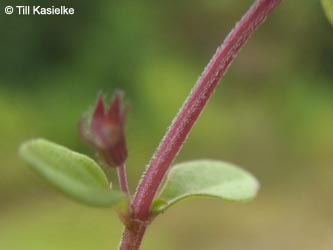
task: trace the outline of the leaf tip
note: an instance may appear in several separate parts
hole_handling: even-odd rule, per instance
[[[331,25],[333,26],[333,0],[321,0],[321,4],[323,8],[325,15]]]

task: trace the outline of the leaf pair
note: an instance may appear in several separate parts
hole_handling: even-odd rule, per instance
[[[93,160],[86,156],[72,151],[64,147],[43,139],[34,139],[23,144],[20,148],[20,155],[24,159],[40,174],[44,177],[60,190],[79,201],[90,205],[99,206],[117,206],[122,204],[127,201],[126,195],[118,191],[111,190],[107,178],[98,164]],[[157,198],[152,205],[152,212],[156,214],[164,211],[177,202],[189,198],[201,197],[214,198],[235,201],[245,201],[254,198],[258,188],[258,184],[256,180],[252,175],[238,167],[228,163],[217,161],[201,160],[178,164],[171,168]]]

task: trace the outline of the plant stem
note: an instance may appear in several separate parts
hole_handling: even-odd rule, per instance
[[[123,233],[121,241],[119,246],[119,250],[139,250],[139,248],[147,226],[147,224],[140,222],[135,222],[130,226],[126,226],[126,227]]]
[[[128,187],[126,172],[126,168],[125,164],[126,163],[122,164],[117,168],[118,179],[121,191],[122,191],[127,194],[128,198],[130,198],[130,195]]]
[[[213,56],[211,60],[204,70],[179,112],[172,123],[148,165],[145,173],[139,184],[131,205],[132,210],[131,219],[137,221],[146,222],[149,218],[149,210],[154,197],[158,189],[167,170],[181,148],[189,133],[218,83],[225,73],[238,52],[247,41],[255,30],[259,27],[274,8],[278,6],[281,0],[257,0],[232,30]],[[126,227],[120,247],[121,250],[138,250],[146,227],[137,228]]]
[[[270,12],[279,4],[281,0],[258,0],[249,10],[237,24],[225,40],[223,44],[219,47],[197,82],[186,101],[180,110],[156,151],[149,164],[146,172],[139,185],[133,200],[132,207],[134,211],[135,218],[142,220],[146,220],[148,216],[151,203],[158,188],[168,168],[176,156],[190,131],[204,107],[209,98],[212,94],[216,86],[228,68],[238,52],[258,26],[262,23]]]

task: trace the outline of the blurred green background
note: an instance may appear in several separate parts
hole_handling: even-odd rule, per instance
[[[81,142],[77,132],[77,123],[81,113],[93,104],[100,89],[111,94],[116,89],[123,89],[131,106],[126,129],[129,152],[128,166],[130,187],[134,191],[141,173],[170,122],[218,45],[252,2],[227,0],[161,1],[74,1],[62,3],[77,10],[73,17],[4,15],[3,9],[9,1],[0,3],[0,115],[0,250],[92,250],[116,250],[122,227],[112,210],[91,208],[75,203],[57,192],[32,171],[17,157],[17,148],[22,141],[35,137],[44,137],[93,156],[93,152]],[[242,250],[278,249],[333,250],[333,65],[333,33],[324,16],[319,1],[296,1],[285,1],[267,20],[241,52],[218,88],[176,160],[177,162],[202,158],[223,159],[243,166],[257,176],[261,183],[261,190],[257,199],[247,204],[226,203],[212,200],[190,200],[176,206],[156,219],[147,232],[141,249]],[[36,5],[42,1],[28,2]],[[115,173],[109,172],[113,181]]]

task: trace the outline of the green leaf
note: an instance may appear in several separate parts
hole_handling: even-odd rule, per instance
[[[321,0],[322,5],[327,18],[328,18],[328,19],[332,26],[333,24],[333,0]]]
[[[31,165],[31,167],[50,182],[57,188],[69,196],[89,205],[102,206],[109,206],[118,205],[126,201],[125,195],[120,192],[110,190],[108,181],[101,168],[95,161],[88,157],[73,151],[67,148],[44,139],[35,139],[24,143],[20,146],[19,153],[20,156]]]
[[[186,199],[199,197],[220,199],[232,201],[247,201],[252,199],[255,197],[259,187],[258,181],[248,172],[232,164],[220,161],[204,160],[199,160],[178,164],[171,168],[168,173],[165,182],[162,187],[157,199],[153,203],[151,209],[153,214],[162,212],[177,202]]]

